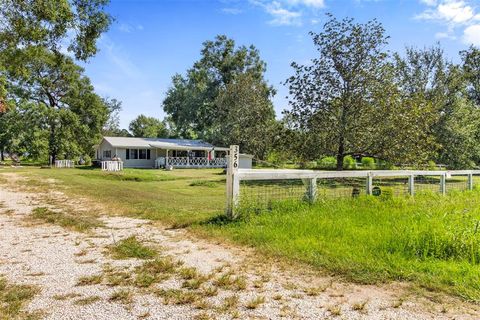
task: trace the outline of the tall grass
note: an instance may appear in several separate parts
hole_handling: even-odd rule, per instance
[[[240,220],[233,223],[212,223],[202,227],[212,234],[229,238],[244,244],[252,245],[267,253],[300,261],[323,268],[352,280],[364,283],[373,283],[391,280],[410,280],[428,288],[445,290],[475,301],[480,301],[480,191],[473,191],[454,194],[446,197],[433,194],[427,194],[411,198],[404,197],[392,198],[361,197],[357,199],[332,200],[309,205],[298,202],[286,202],[271,206],[270,210],[259,213],[251,211]]]
[[[225,190],[221,170],[175,170],[170,172],[155,170],[126,170],[120,175],[106,174],[96,170],[68,169],[61,170],[15,169],[29,176],[27,183],[36,188],[48,188],[47,178],[54,178],[60,183],[67,194],[85,196],[107,205],[112,213],[158,220],[164,224],[190,226],[197,232],[219,239],[227,239],[255,247],[266,254],[303,262],[362,283],[373,283],[395,280],[407,280],[431,289],[440,289],[479,302],[480,296],[480,190],[461,192],[453,191],[444,196],[417,188],[418,194],[414,197],[398,197],[392,196],[347,198],[319,202],[313,205],[297,202],[271,203],[266,211],[246,206],[242,220],[231,222],[222,217],[225,201]],[[121,175],[128,176],[125,180]]]

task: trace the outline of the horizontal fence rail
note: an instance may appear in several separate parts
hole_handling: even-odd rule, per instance
[[[58,168],[74,168],[74,161],[72,160],[55,160],[55,167]]]
[[[102,172],[103,171],[112,171],[114,172],[123,170],[123,162],[121,161],[101,161]]]
[[[431,171],[427,170],[382,170],[348,171],[326,171],[283,169],[238,169],[230,168],[230,163],[227,172],[227,214],[234,217],[236,209],[241,206],[268,207],[273,201],[294,199],[312,202],[322,199],[329,199],[355,197],[360,195],[391,196],[412,195],[430,192],[445,194],[456,191],[472,190],[476,184],[480,185],[480,170]]]

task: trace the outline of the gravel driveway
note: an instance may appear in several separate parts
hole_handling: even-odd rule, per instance
[[[242,318],[263,319],[335,319],[479,319],[479,307],[448,296],[415,290],[408,284],[395,283],[379,286],[351,284],[303,266],[293,266],[260,256],[252,250],[196,239],[184,229],[168,230],[149,221],[111,215],[105,207],[100,218],[104,225],[88,232],[75,232],[56,225],[31,221],[28,217],[35,208],[44,207],[75,211],[84,210],[99,210],[100,206],[85,199],[70,199],[60,191],[33,192],[23,187],[26,178],[16,174],[0,172],[9,181],[0,185],[0,274],[13,283],[37,286],[40,290],[25,308],[28,312],[40,312],[42,319],[220,319]],[[134,236],[147,246],[157,249],[163,257],[170,257],[185,270],[193,270],[202,281],[199,287],[185,287],[185,276],[180,271],[147,288],[134,285],[127,281],[114,283],[108,278],[120,274],[128,277],[146,261],[138,259],[113,259],[107,248],[130,236]],[[81,278],[92,279],[90,284],[78,285]],[[128,299],[117,293],[128,293]]]

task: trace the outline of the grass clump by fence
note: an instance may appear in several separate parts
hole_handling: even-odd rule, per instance
[[[270,210],[257,213],[245,214],[240,220],[230,223],[213,223],[206,226],[209,233],[229,238],[244,244],[252,245],[270,254],[308,263],[361,283],[373,283],[392,280],[409,280],[427,288],[444,290],[461,296],[470,300],[480,301],[480,190],[454,193],[447,197],[434,194],[420,195],[414,198],[397,197],[373,197],[361,196],[355,199],[326,200],[310,205],[296,201],[288,201],[271,205]]]

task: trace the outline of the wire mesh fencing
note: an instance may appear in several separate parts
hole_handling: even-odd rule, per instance
[[[412,171],[408,170],[394,171],[350,171],[338,172],[303,170],[275,170],[239,169],[237,173],[233,173],[231,180],[233,184],[231,198],[233,206],[262,209],[272,207],[275,203],[287,201],[306,201],[310,202],[339,199],[349,199],[364,195],[391,197],[400,197],[413,196],[419,194],[449,194],[469,190],[480,185],[480,170],[446,171]]]

